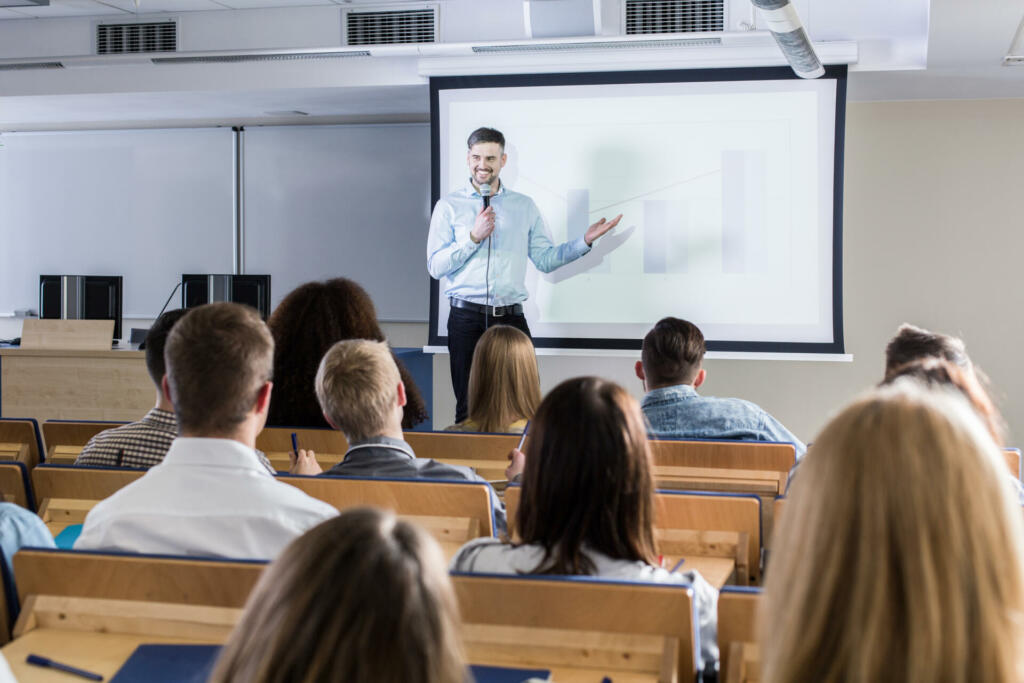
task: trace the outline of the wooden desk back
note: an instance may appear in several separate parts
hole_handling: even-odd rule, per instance
[[[720,655],[720,666],[719,681],[728,681],[730,650],[730,644],[736,642],[753,643],[758,641],[757,624],[757,611],[761,598],[761,589],[727,587],[719,593],[718,608],[718,640]]]
[[[23,462],[4,462],[0,461],[0,492],[3,496],[3,501],[12,502],[31,511],[35,511],[34,497],[31,495],[32,491],[27,485],[28,481],[27,470]]]
[[[621,583],[579,578],[494,577],[457,574],[452,577],[464,624],[464,637],[470,660],[518,666],[594,668],[613,675],[615,671],[658,673],[660,681],[693,681],[696,674],[692,592],[681,586]]]
[[[432,459],[447,463],[472,467],[487,480],[504,480],[508,452],[519,443],[520,436],[505,434],[484,434],[449,432],[415,432],[409,431],[404,433],[404,437],[419,458]],[[296,433],[300,448],[314,450],[321,466],[326,469],[341,461],[348,448],[348,443],[343,434],[335,430],[310,428],[267,427],[257,436],[256,447],[266,453],[275,468],[282,472],[288,469],[287,453],[292,450],[291,433]]]
[[[98,501],[107,498],[121,488],[141,477],[145,474],[145,470],[64,466],[43,464],[32,471],[33,485],[40,504],[47,499],[66,499]]]
[[[206,559],[52,550],[22,550],[14,555],[14,570],[17,577],[18,594],[22,602],[34,595],[98,598],[241,608],[265,567],[266,562]]]
[[[37,422],[31,419],[22,419],[0,418],[0,459],[17,460],[24,463],[30,469],[36,466],[40,461],[41,456],[39,443]],[[26,448],[22,449],[23,444]]]
[[[701,441],[651,440],[654,479],[660,488],[679,488],[779,495],[784,492],[788,474],[795,462],[795,447],[791,444],[748,441]]]
[[[72,464],[75,459],[62,458],[56,452],[59,447],[72,447],[76,455],[88,442],[96,434],[110,428],[125,424],[124,422],[101,421],[68,421],[46,420],[42,425],[42,434],[47,454],[47,460],[59,464]]]
[[[660,491],[656,492],[656,534],[660,545],[667,539],[671,532],[677,530],[737,532],[747,539],[746,559],[750,574],[748,578],[756,583],[760,581],[760,555],[762,539],[760,515],[761,501],[756,496],[744,495],[728,495]],[[514,527],[515,518],[521,495],[521,486],[509,486],[505,492],[506,512],[510,528]],[[678,553],[665,552],[666,556]]]
[[[1022,470],[1021,472],[1022,465],[1021,450],[1014,448],[1005,448],[1003,451],[1004,457],[1008,468],[1012,476],[1017,480],[1021,480]]]
[[[480,476],[489,481],[504,480],[508,454],[519,442],[521,435],[511,434],[485,434],[450,432],[405,432],[405,439],[412,447],[417,457],[433,459],[450,464],[473,467]]]
[[[486,484],[469,482],[450,482],[419,480],[393,480],[333,477],[280,476],[279,480],[301,489],[309,495],[332,505],[340,510],[367,505],[388,509],[426,528],[441,544],[449,557],[465,542],[481,536],[492,536],[494,532],[492,516],[491,493]]]

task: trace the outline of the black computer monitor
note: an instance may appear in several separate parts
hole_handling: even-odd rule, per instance
[[[269,274],[262,275],[204,274],[182,274],[182,308],[189,308],[208,303],[219,301],[228,301],[245,304],[257,309],[265,320],[270,314],[271,278]]]
[[[120,339],[122,330],[123,276],[71,275],[40,275],[39,294],[40,302],[40,319],[69,319],[114,320],[113,340]]]

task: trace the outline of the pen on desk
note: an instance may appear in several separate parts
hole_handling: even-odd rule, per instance
[[[298,457],[298,450],[297,433],[293,432],[291,435],[291,440],[293,448],[293,452],[297,460]]]
[[[522,450],[530,425],[530,421],[527,421],[525,426],[520,440],[517,446],[517,450]]]
[[[79,676],[90,680],[99,681],[104,680],[102,675],[91,672],[65,664],[60,663],[46,657],[30,654],[26,658],[26,663],[37,666],[54,669]]]

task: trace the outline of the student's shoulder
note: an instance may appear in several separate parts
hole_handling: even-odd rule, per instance
[[[451,560],[450,567],[452,571],[483,573],[518,573],[518,560],[520,555],[529,554],[530,548],[526,546],[514,546],[497,538],[491,537],[481,537],[468,542],[459,549]]]
[[[456,479],[479,482],[487,481],[474,472],[471,467],[459,465],[454,465],[431,459],[416,458],[416,460],[419,476],[440,479]]]

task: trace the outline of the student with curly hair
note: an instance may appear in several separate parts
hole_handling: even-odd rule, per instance
[[[267,424],[281,426],[329,428],[316,398],[314,381],[322,357],[335,342],[351,339],[387,340],[378,323],[374,305],[368,293],[357,283],[344,277],[321,282],[315,281],[301,285],[286,296],[267,321],[275,341],[274,367],[275,388]],[[407,396],[402,423],[404,430],[428,419],[426,405],[408,370],[401,361],[395,358]]]

